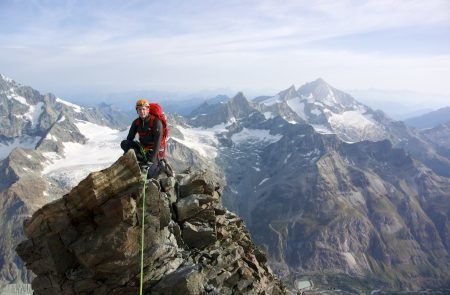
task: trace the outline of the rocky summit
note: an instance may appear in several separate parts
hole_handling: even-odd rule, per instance
[[[157,179],[147,179],[138,166],[134,152],[130,151],[108,168],[91,174],[63,197],[42,207],[23,223],[26,239],[17,246],[16,251],[35,276],[31,284],[35,294],[139,294],[141,271],[141,232],[144,227],[143,260],[143,284],[144,294],[284,294],[288,292],[267,266],[265,254],[254,245],[241,219],[221,206],[221,182],[206,171],[185,172],[175,175],[168,170],[161,172]]]

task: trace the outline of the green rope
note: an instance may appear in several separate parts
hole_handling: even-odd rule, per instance
[[[144,158],[146,162],[148,160],[147,157],[145,148],[141,145],[139,141],[135,141],[136,144],[138,145],[140,153]]]
[[[144,230],[145,210],[145,200],[146,184],[146,180],[144,179],[143,193],[142,210],[142,219],[141,242],[141,258],[140,277],[140,293],[138,294],[142,295],[143,293],[143,275],[144,255]]]

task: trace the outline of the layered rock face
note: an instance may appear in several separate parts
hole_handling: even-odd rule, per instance
[[[255,247],[241,219],[220,206],[220,187],[215,179],[206,172],[202,171],[171,176],[164,172],[156,179],[146,180],[145,173],[143,179],[134,154],[131,150],[109,168],[91,174],[62,198],[44,206],[23,224],[26,238],[15,250],[36,276],[31,284],[35,294],[138,294],[140,285],[141,231],[144,226],[143,286],[145,294],[286,294],[285,289],[267,266],[265,255]]]
[[[247,224],[256,243],[267,247],[274,270],[287,275],[299,274],[313,278],[316,287],[333,285],[355,293],[365,293],[376,289],[389,290],[422,290],[426,288],[445,288],[449,285],[450,263],[450,233],[449,229],[450,179],[436,174],[402,150],[394,148],[389,141],[344,144],[332,136],[327,137],[309,132],[306,128],[302,131],[299,126],[293,134],[266,148],[263,166],[272,168],[258,178],[245,171],[239,171],[243,176],[241,182],[251,189],[243,196],[239,195],[234,205]]]

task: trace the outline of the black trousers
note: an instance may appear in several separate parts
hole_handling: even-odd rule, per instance
[[[138,162],[144,163],[150,161],[151,161],[150,155],[151,151],[152,150],[147,151],[143,151],[140,146],[138,142],[134,141],[127,140],[123,140],[120,145],[124,152],[125,153],[129,151],[130,149],[134,149]]]

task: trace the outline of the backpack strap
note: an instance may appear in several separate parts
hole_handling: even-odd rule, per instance
[[[153,128],[153,126],[155,117],[152,113],[150,116],[149,124],[150,128],[154,129]]]

